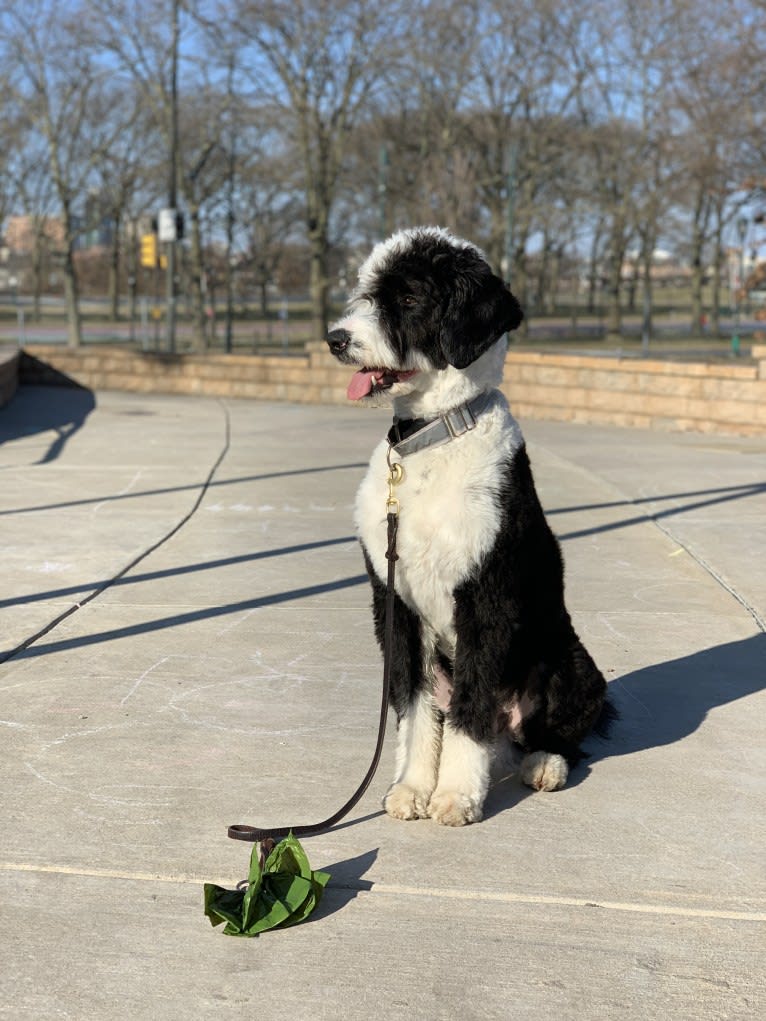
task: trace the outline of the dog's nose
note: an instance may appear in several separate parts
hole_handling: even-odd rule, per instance
[[[328,333],[327,342],[333,354],[338,355],[345,351],[349,344],[351,339],[350,333],[344,329],[334,329]]]

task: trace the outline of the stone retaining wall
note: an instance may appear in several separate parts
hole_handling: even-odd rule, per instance
[[[569,356],[511,352],[507,357],[504,389],[518,417],[533,417],[664,430],[714,432],[744,435],[766,435],[766,344],[753,347],[753,359],[740,362],[697,362]]]
[[[547,354],[512,350],[507,356],[504,389],[516,416],[668,430],[687,430],[745,435],[766,435],[766,344],[753,347],[753,358],[739,362],[675,362],[648,359]],[[196,394],[316,403],[347,403],[346,390],[350,369],[339,365],[322,345],[310,345],[306,353],[298,356],[220,354],[200,355],[168,355],[136,352],[110,347],[87,346],[77,350],[51,345],[36,345],[23,354],[20,371],[22,382],[53,383],[69,379],[92,389],[112,389],[140,392]]]

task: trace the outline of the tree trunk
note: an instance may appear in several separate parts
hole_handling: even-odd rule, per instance
[[[199,216],[199,205],[193,204],[190,209],[191,232],[190,261],[190,283],[192,310],[192,346],[195,351],[204,351],[206,346],[206,326],[205,303],[202,284],[204,270],[202,252],[201,230]]]
[[[208,287],[207,298],[207,308],[209,312],[207,316],[208,323],[207,327],[206,342],[208,346],[213,347],[217,345],[217,302],[215,285]]]
[[[600,239],[601,239],[602,223],[600,220],[593,235],[589,254],[587,311],[591,314],[595,313],[596,303],[596,296],[598,288],[599,278],[598,263]]]
[[[704,235],[696,223],[693,230],[691,264],[691,332],[695,334],[701,332],[704,312],[703,297],[703,278],[704,274],[703,263],[703,253]]]
[[[555,314],[558,307],[561,270],[564,252],[560,245],[554,248],[552,253],[546,309],[550,314]]]
[[[545,231],[543,238],[536,288],[535,307],[541,313],[546,311],[551,244],[550,239]]]
[[[327,276],[327,262],[328,242],[325,229],[316,227],[312,230],[311,226],[309,230],[310,252],[310,288],[311,310],[311,341],[322,341],[326,338],[329,318],[329,282]]]
[[[490,238],[486,248],[486,253],[490,264],[501,277],[510,275],[511,267],[505,266],[506,258],[506,241],[507,203],[503,202],[501,193],[493,192],[489,201],[491,222],[490,231]]]
[[[578,268],[575,266],[574,281],[571,299],[571,304],[570,319],[572,334],[576,337],[578,326],[579,302],[580,283],[579,278]]]
[[[612,232],[608,265],[607,280],[606,339],[610,341],[616,341],[621,339],[622,329],[621,295],[622,279],[622,267],[625,254],[626,242],[623,224],[618,220],[614,225]]]
[[[127,274],[129,309],[130,337],[131,342],[135,339],[135,325],[137,313],[137,303],[138,269],[135,237],[136,233],[134,221],[129,220],[127,229],[124,236],[126,269]]]
[[[702,257],[700,252],[696,251],[692,257],[691,294],[691,329],[693,334],[700,332],[702,328],[703,317],[704,313],[702,288],[703,290],[703,276]]]
[[[606,311],[606,339],[610,341],[619,340],[621,336],[621,307],[620,303],[621,291],[621,264],[618,253],[613,252],[608,265],[606,288],[607,292]]]
[[[225,318],[225,328],[224,347],[227,352],[233,351],[233,345],[234,297],[234,290],[233,271],[230,258],[227,262],[225,278],[225,301],[226,305]]]
[[[704,311],[703,300],[703,279],[704,273],[703,258],[707,224],[709,219],[709,206],[705,201],[704,195],[700,195],[695,205],[692,232],[691,255],[692,276],[691,281],[691,328],[693,335],[701,331]]]
[[[653,289],[651,272],[652,264],[652,256],[654,245],[647,245],[642,255],[643,304],[642,321],[642,341],[646,346],[651,338],[653,327]]]
[[[529,337],[529,333],[531,316],[528,306],[529,277],[525,244],[526,239],[524,238],[524,244],[520,243],[515,252],[512,279],[512,289],[524,312],[524,318],[517,332],[511,335],[511,341],[517,336],[525,340]]]
[[[113,322],[119,321],[120,315],[119,273],[120,253],[120,218],[119,213],[115,211],[113,218],[113,231],[111,241],[108,286],[110,309],[110,317]]]
[[[64,256],[64,287],[67,318],[67,337],[68,347],[77,348],[81,345],[82,337],[77,278],[73,257],[73,243],[70,239],[67,244],[67,249]]]
[[[628,279],[628,311],[632,313],[636,312],[636,298],[638,289],[639,277],[639,265],[637,261],[633,264],[631,275]]]
[[[711,336],[721,338],[720,312],[722,285],[722,267],[724,260],[724,254],[722,246],[722,226],[717,233],[713,268],[711,322]]]
[[[33,310],[33,318],[35,322],[40,322],[41,316],[42,269],[42,237],[36,234],[35,238],[32,258]]]

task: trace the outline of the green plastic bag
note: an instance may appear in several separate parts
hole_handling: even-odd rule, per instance
[[[286,927],[304,921],[319,904],[324,888],[331,877],[328,873],[312,870],[305,852],[291,832],[288,837],[276,844],[262,863],[260,845],[255,846],[251,855],[248,879],[241,889],[230,890],[211,884],[204,885],[204,910],[213,927],[226,922],[225,935],[251,937],[269,929]]]

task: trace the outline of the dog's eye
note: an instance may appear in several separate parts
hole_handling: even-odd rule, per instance
[[[417,304],[417,300],[415,296],[410,294],[408,294],[401,297],[400,301],[403,306],[411,307]]]

